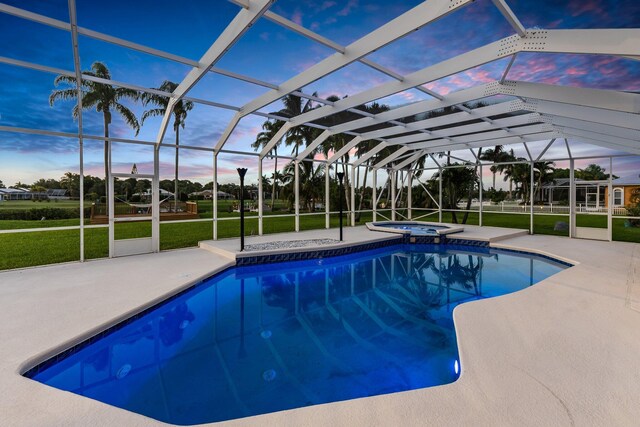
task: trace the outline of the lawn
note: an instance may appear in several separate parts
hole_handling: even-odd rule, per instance
[[[52,230],[50,231],[0,234],[0,269],[17,268],[79,260],[80,230]],[[160,224],[160,240],[161,250],[175,249],[196,246],[199,241],[211,239],[213,234],[212,222],[199,222],[175,223],[168,222]],[[108,228],[85,228],[85,255],[87,259],[102,258],[108,256]],[[483,217],[483,225],[525,229],[529,229],[529,215],[515,214],[485,213]],[[567,231],[554,231],[554,226],[557,221],[568,222],[568,217],[556,215],[534,215],[534,231],[539,234],[568,235]],[[126,238],[150,236],[150,223],[119,223],[116,230],[116,238]],[[636,242],[640,242],[640,227],[624,227],[625,221],[621,219],[614,219],[613,240]],[[271,217],[264,220],[264,234],[294,231],[294,217]],[[239,237],[239,219],[231,217],[236,215],[225,211],[221,218],[231,218],[220,220],[218,227],[218,238]],[[16,223],[30,223],[31,228],[42,227],[44,222],[52,226],[77,225],[79,220],[59,220],[57,221],[2,221],[4,229],[26,228],[25,224]],[[300,230],[321,229],[325,226],[325,213],[300,216]],[[606,227],[606,216],[578,215],[577,222],[580,226]],[[248,217],[245,223],[245,232],[247,236],[259,234],[257,218]],[[467,224],[478,224],[478,213],[469,213]],[[338,227],[339,219],[337,214],[331,214],[331,228]],[[359,224],[371,220],[371,213],[364,213]],[[443,222],[451,222],[451,213],[444,212]],[[326,236],[334,235],[337,239],[337,230],[331,230]],[[431,215],[424,220],[437,220],[437,215]],[[343,222],[346,226],[349,220],[346,214]],[[413,216],[421,214],[417,210]],[[256,216],[254,212],[247,216]],[[458,218],[462,220],[462,215],[458,214]]]

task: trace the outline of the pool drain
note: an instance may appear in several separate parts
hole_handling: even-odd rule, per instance
[[[264,381],[269,382],[273,381],[276,377],[276,372],[274,369],[270,369],[263,372],[262,377]]]

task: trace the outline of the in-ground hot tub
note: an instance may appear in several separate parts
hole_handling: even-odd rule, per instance
[[[406,234],[418,236],[438,236],[461,232],[464,231],[464,227],[434,222],[412,221],[378,221],[366,223],[366,225],[370,230],[375,231],[387,232],[401,234]]]

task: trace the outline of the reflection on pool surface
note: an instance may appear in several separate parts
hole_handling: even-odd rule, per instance
[[[460,303],[501,295],[523,289],[567,267],[561,264],[531,256],[487,249],[447,245],[398,245],[336,258],[232,268],[212,278],[54,364],[29,376],[37,381],[164,421],[181,425],[219,421],[316,404],[446,384],[457,380],[460,371],[452,311]]]

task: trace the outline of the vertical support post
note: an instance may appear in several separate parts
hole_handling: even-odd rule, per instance
[[[244,249],[244,189],[244,178],[246,174],[247,170],[246,168],[237,168],[238,173],[240,178],[240,251],[242,252]]]
[[[154,168],[152,186],[152,251],[156,253],[160,251],[160,207],[159,168],[159,146],[154,151]],[[113,202],[113,198],[112,200],[109,202]],[[110,203],[112,206],[114,203]]]
[[[372,168],[372,210],[373,210],[372,214],[372,218],[373,222],[377,221],[377,170],[376,168]]]
[[[351,217],[351,226],[354,227],[355,225],[355,215],[356,211],[355,204],[355,187],[356,189],[355,182],[355,168],[352,164],[351,169],[351,184],[350,188],[351,212],[350,219]]]
[[[387,171],[389,171],[389,184],[391,191],[390,190],[391,198],[391,219],[392,221],[396,221],[396,186],[395,184],[396,172],[393,168]]]
[[[295,210],[295,231],[298,232],[300,231],[300,213],[299,198],[300,200],[299,193],[299,160],[296,159],[294,162],[294,192],[295,198],[294,196]]]
[[[115,256],[115,223],[114,216],[115,218],[114,199],[114,184],[112,174],[112,168],[111,157],[112,145],[110,139],[107,143],[107,190],[106,201],[108,209],[109,229],[109,257],[111,258]]]
[[[483,166],[481,162],[479,165],[479,226],[483,226]]]
[[[343,186],[344,172],[339,172],[335,175],[337,175],[339,182],[339,240],[343,242],[343,203],[344,191]]]
[[[80,218],[80,260],[82,263],[85,259],[84,250],[85,243],[84,242],[85,232],[84,225],[85,227],[84,212],[84,160],[83,139],[82,135],[79,135],[79,192]]]
[[[258,166],[258,235],[263,235],[263,206],[264,202],[263,191],[264,191],[263,184],[262,167],[263,169],[263,158],[259,155]]]
[[[572,158],[570,161],[570,176],[569,207],[570,207],[569,211],[570,215],[569,224],[569,237],[575,237],[575,229],[576,215],[575,211],[576,207],[576,198],[575,175],[575,168],[574,161]]]
[[[213,212],[213,239],[217,241],[218,223],[218,200],[217,196],[218,192],[217,175],[217,162],[218,152],[216,151],[213,155],[213,181],[212,190]]]
[[[531,162],[530,165],[530,234],[533,235],[534,233],[534,162]]]
[[[330,228],[330,172],[330,165],[327,163],[325,167],[325,224],[325,228],[328,229]]]
[[[613,179],[613,161],[611,156],[609,159],[610,161],[608,185],[607,215],[608,239],[609,241],[613,241],[613,187],[612,183]]]
[[[443,209],[442,211],[443,196],[442,192],[443,188],[443,176],[442,178],[443,172],[443,170],[440,166],[438,175],[439,195],[438,207],[439,211],[439,222],[441,223],[443,219]]]
[[[407,182],[407,219],[410,220],[412,219],[412,196],[413,170],[410,168],[407,173],[408,173]]]

